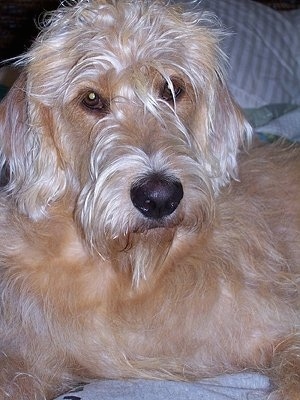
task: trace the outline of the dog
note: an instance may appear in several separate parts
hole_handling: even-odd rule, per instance
[[[28,51],[17,62],[23,71],[0,106],[1,162],[0,263],[0,399],[27,400],[52,399],[80,382],[101,378],[143,378],[189,380],[247,370],[257,370],[269,376],[272,383],[270,397],[283,400],[300,400],[300,316],[299,312],[300,250],[300,152],[298,146],[287,144],[252,145],[252,130],[226,87],[226,62],[219,45],[223,33],[212,15],[157,1],[137,0],[80,0],[62,5],[45,19],[41,32]]]

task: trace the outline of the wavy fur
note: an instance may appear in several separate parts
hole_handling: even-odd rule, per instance
[[[19,59],[22,73],[0,107],[1,166],[10,172],[0,194],[0,278],[0,400],[49,400],[78,382],[95,378],[121,378],[140,377],[168,379],[193,379],[246,369],[257,369],[270,375],[277,386],[273,393],[278,399],[297,400],[300,389],[299,291],[300,225],[299,185],[300,181],[299,149],[272,146],[255,148],[247,154],[243,151],[253,132],[227,90],[224,69],[226,62],[218,46],[223,34],[210,14],[184,10],[162,2],[142,1],[82,0],[64,4],[46,18],[40,34],[29,51]],[[157,196],[169,187],[178,192],[163,216],[154,216],[133,201],[132,191],[142,183]],[[138,203],[145,194],[138,192]]]

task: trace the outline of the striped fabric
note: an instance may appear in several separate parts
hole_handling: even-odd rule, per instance
[[[245,108],[256,108],[267,104],[282,103],[300,104],[300,67],[299,63],[300,49],[300,28],[296,29],[288,17],[288,13],[281,13],[258,3],[247,0],[201,0],[201,6],[216,13],[222,22],[233,35],[225,39],[223,44],[225,52],[229,55],[230,66],[229,77],[231,91],[241,106]]]

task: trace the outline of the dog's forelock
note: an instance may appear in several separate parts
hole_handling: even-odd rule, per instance
[[[31,50],[23,57],[22,62],[27,64],[32,77],[31,92],[42,98],[45,104],[50,104],[64,93],[75,77],[80,75],[84,78],[83,72],[89,77],[113,69],[119,72],[135,65],[153,65],[159,70],[163,72],[166,66],[186,76],[194,87],[199,89],[204,87],[206,81],[212,82],[212,75],[221,76],[220,59],[222,55],[217,45],[221,34],[219,29],[213,26],[213,18],[207,13],[200,13],[184,12],[176,7],[165,6],[162,2],[138,1],[133,2],[127,1],[82,0],[69,6],[60,8],[45,19],[43,30]]]

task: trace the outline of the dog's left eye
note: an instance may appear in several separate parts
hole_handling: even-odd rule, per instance
[[[100,95],[93,91],[90,91],[84,96],[82,100],[82,104],[87,108],[91,110],[96,110],[103,111],[103,110],[106,106],[106,104],[104,100],[102,99]]]
[[[173,102],[174,100],[179,98],[183,93],[183,88],[178,81],[174,80],[172,80],[172,83],[166,82],[165,83],[161,91],[160,96],[162,99],[168,102]]]

